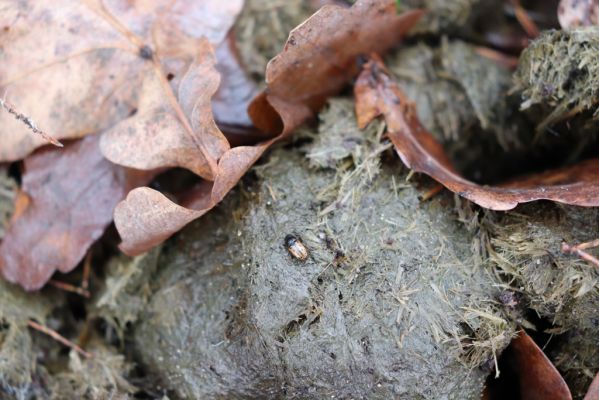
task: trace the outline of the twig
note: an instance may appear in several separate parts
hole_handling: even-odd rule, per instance
[[[89,279],[91,272],[91,263],[92,253],[93,252],[89,251],[86,256],[84,260],[82,281],[79,287],[72,284],[52,279],[48,283],[62,290],[74,293],[86,298],[90,298],[91,294],[89,290]]]
[[[90,298],[90,293],[86,288],[82,287],[78,287],[74,285],[64,282],[56,280],[50,280],[48,283],[54,286],[59,289],[70,292],[75,293],[81,296],[86,298]]]
[[[62,344],[74,350],[86,358],[91,358],[92,354],[87,352],[77,345],[64,337],[57,332],[40,324],[39,324],[32,320],[28,320],[28,326],[45,334],[51,337]]]
[[[533,39],[539,36],[540,32],[536,24],[530,17],[527,12],[522,6],[519,0],[511,0],[512,4],[514,8],[514,11],[516,18],[525,31],[529,37]]]
[[[562,252],[568,254],[575,254],[585,260],[594,264],[599,268],[599,259],[585,251],[587,249],[599,246],[599,239],[592,241],[579,244],[580,245],[571,246],[566,243],[562,243]]]
[[[588,242],[581,243],[577,245],[570,247],[573,247],[579,250],[584,250],[592,248],[599,247],[599,239],[598,239]]]
[[[487,47],[481,46],[476,46],[475,49],[476,53],[484,57],[496,62],[501,65],[507,68],[511,69],[515,69],[518,65],[518,58],[516,57],[510,56],[496,50]]]
[[[42,138],[55,146],[59,147],[63,147],[63,144],[59,141],[38,128],[34,121],[29,117],[15,109],[14,105],[3,99],[0,99],[0,105],[7,111],[11,114],[14,115],[17,120],[21,121],[33,132],[40,135]]]

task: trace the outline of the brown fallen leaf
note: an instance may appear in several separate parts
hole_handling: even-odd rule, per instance
[[[485,208],[496,210],[509,210],[521,203],[544,199],[569,204],[583,206],[599,206],[599,159],[588,160],[569,167],[549,171],[514,180],[498,186],[485,186],[474,183],[462,177],[455,169],[445,153],[444,149],[420,123],[413,105],[395,82],[378,56],[374,55],[370,61],[366,64],[355,85],[356,111],[359,126],[363,127],[379,115],[383,115],[387,124],[388,135],[405,165],[415,171],[427,174],[453,192]]]
[[[571,400],[572,396],[567,385],[555,367],[531,338],[522,330],[517,337],[511,341],[511,353],[514,362],[513,365],[519,377],[521,399],[526,400]]]
[[[97,134],[67,145],[63,149],[45,148],[25,159],[22,189],[16,201],[17,207],[4,239],[0,245],[0,270],[8,281],[19,284],[27,290],[35,290],[41,288],[56,270],[65,273],[71,271],[84,256],[90,245],[102,235],[105,229],[111,222],[115,206],[131,189],[147,182],[152,174],[127,169],[108,162],[100,153]]]
[[[599,25],[599,0],[561,0],[558,7],[558,19],[562,28],[566,29],[581,26]]]
[[[0,266],[6,278],[31,290],[41,287],[56,269],[66,273],[76,265],[92,242],[98,238],[109,223],[115,206],[130,189],[146,183],[155,172],[153,167],[184,166],[204,177],[214,179],[218,159],[230,146],[217,128],[211,114],[198,113],[196,97],[206,90],[211,91],[219,85],[219,75],[209,68],[211,75],[203,76],[202,64],[214,60],[198,58],[214,45],[222,42],[241,8],[243,0],[189,2],[182,0],[142,0],[132,3],[126,0],[95,0],[46,2],[0,0],[0,87],[32,114],[32,118],[62,138],[81,137],[111,127],[132,114],[125,127],[144,131],[137,141],[124,142],[124,164],[136,167],[140,165],[149,172],[133,172],[104,160],[99,149],[99,136],[70,146],[61,157],[45,150],[27,160],[23,191],[28,193],[17,198],[18,211],[0,249]],[[0,117],[0,160],[14,160],[20,158],[44,143],[18,127],[3,113]],[[157,135],[158,143],[147,143],[145,139],[153,133],[160,133],[171,129],[170,142]],[[79,186],[69,187],[68,178]],[[180,88],[176,96],[173,92],[174,87]],[[41,178],[48,181],[41,187]],[[98,185],[92,179],[101,179]]]
[[[411,29],[423,14],[423,10],[413,10],[397,15],[396,0],[359,0],[350,9],[336,5],[326,5],[291,32],[282,52],[268,63],[266,74],[267,89],[254,99],[250,105],[249,112],[255,126],[270,134],[289,133],[315,114],[324,104],[327,98],[342,89],[345,84],[359,72],[358,56],[374,52],[382,52],[396,45],[405,33]]]
[[[227,148],[221,140],[222,135],[212,121],[211,101],[219,85],[214,85],[215,61],[207,43],[199,49],[195,63],[189,69],[185,77],[193,76],[193,85],[202,89],[189,96],[184,79],[178,83],[178,100],[182,105],[182,114],[173,117],[173,108],[152,109],[152,105],[141,104],[138,115],[122,122],[106,133],[102,139],[102,152],[113,162],[141,169],[163,166],[183,166],[197,173],[206,171],[191,168],[198,158],[190,155],[198,153],[190,142],[184,142],[181,126],[187,117],[196,137],[222,146],[208,147],[216,163],[212,168],[214,176],[208,176],[181,205],[174,203],[158,191],[148,188],[136,188],[115,209],[115,223],[122,239],[121,248],[125,253],[132,255],[141,253],[161,242],[193,220],[201,216],[217,204],[270,145],[290,134],[292,129],[312,115],[312,109],[307,111],[307,103],[315,110],[322,104],[327,96],[339,90],[357,71],[357,56],[372,47],[383,49],[390,47],[414,24],[422,12],[417,10],[398,17],[394,1],[380,0],[361,0],[350,9],[338,6],[326,6],[293,31],[282,55],[272,61],[267,74],[274,85],[252,102],[250,115],[263,96],[280,105],[277,109],[288,123],[290,117],[295,122],[286,124],[285,130],[269,130],[257,125],[274,137],[257,145]],[[162,125],[152,131],[148,126],[145,115],[160,115]],[[173,156],[174,142],[179,148],[178,152],[184,157]],[[292,83],[291,89],[283,87]],[[278,95],[271,98],[272,91]],[[255,124],[256,115],[251,115]],[[303,61],[296,62],[299,56]],[[293,95],[289,100],[284,97]]]
[[[587,392],[584,398],[584,400],[599,400],[599,374],[598,372]]]
[[[198,43],[196,59],[178,81],[177,96],[170,92],[170,84],[159,74],[147,74],[140,90],[140,100],[137,113],[133,116],[122,121],[105,133],[102,137],[100,146],[104,155],[112,162],[132,168],[147,170],[165,167],[182,167],[210,180],[214,179],[217,161],[230,147],[227,140],[217,126],[213,118],[211,108],[211,98],[219,86],[220,76],[214,67],[215,58],[211,45],[206,41]],[[164,84],[168,87],[169,101],[164,101]]]
[[[0,93],[8,92],[12,102],[16,104],[41,126],[59,139],[76,138],[102,131],[126,117],[137,108],[141,89],[158,80],[161,95],[155,95],[156,106],[173,107],[169,79],[176,81],[195,57],[198,40],[203,37],[215,44],[222,42],[241,8],[243,0],[209,0],[199,1],[143,0],[132,2],[125,0],[58,0],[50,3],[34,0],[0,0],[0,47]],[[0,161],[10,161],[20,159],[36,148],[46,143],[41,138],[31,135],[10,116],[3,112],[0,116]],[[204,154],[204,159],[209,160],[212,154]],[[210,170],[210,165],[200,168]],[[199,169],[197,161],[194,170]]]
[[[180,114],[175,107],[155,108],[156,80],[151,80],[142,92],[150,101],[141,101],[139,113],[123,121],[105,133],[101,140],[101,150],[108,159],[116,163],[141,169],[180,166],[197,173],[206,172],[195,168],[201,154],[191,139],[195,138],[202,139],[207,145],[208,153],[213,155],[214,162],[212,179],[204,181],[183,206],[174,203],[160,192],[146,187],[133,190],[115,210],[115,223],[122,239],[121,249],[128,254],[138,254],[163,241],[191,221],[201,216],[217,204],[270,145],[273,140],[254,146],[243,146],[232,148],[214,122],[211,101],[219,86],[219,80],[214,53],[208,41],[199,46],[197,58],[179,82],[177,102]],[[187,135],[185,126],[189,127],[194,136]],[[206,163],[200,162],[196,167],[202,167]]]
[[[236,185],[238,181],[277,138],[256,146],[242,146],[234,148],[225,153],[218,163],[218,172],[214,182],[205,181],[194,190],[182,205],[176,204],[161,193],[153,189],[146,187],[134,189],[127,196],[125,200],[117,205],[114,215],[115,224],[122,239],[120,247],[123,252],[130,255],[139,254],[162,242],[192,221],[200,217],[214,207]]]

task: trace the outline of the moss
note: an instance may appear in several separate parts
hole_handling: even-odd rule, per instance
[[[474,47],[464,42],[443,40],[440,47],[431,47],[422,43],[401,50],[390,57],[388,63],[408,97],[416,103],[419,116],[427,128],[440,140],[446,142],[465,141],[470,134],[494,136],[494,140],[506,149],[518,145],[518,139],[514,127],[509,126],[505,121],[508,117],[509,110],[506,96],[511,84],[511,77],[509,71],[490,60],[477,54]]]
[[[4,237],[6,227],[13,212],[14,204],[13,204],[16,193],[17,184],[16,184],[15,180],[10,177],[6,168],[1,168],[0,171],[0,240]]]
[[[389,58],[387,63],[410,99],[416,103],[418,114],[425,127],[439,140],[445,142],[458,140],[465,130],[460,128],[473,125],[476,121],[476,117],[465,92],[458,86],[455,80],[445,78],[439,63],[440,49],[421,43],[414,46],[404,48]]]
[[[442,195],[430,202],[420,203],[417,190],[405,182],[407,171],[401,172],[399,162],[381,162],[390,145],[379,142],[381,130],[374,125],[357,145],[352,144],[343,157],[338,153],[329,158],[327,139],[321,138],[305,148],[310,160],[289,149],[274,150],[265,164],[254,168],[258,181],[228,197],[228,204],[184,230],[181,235],[166,244],[158,276],[154,280],[157,290],[134,332],[142,363],[179,397],[233,398],[278,397],[321,398],[325,396],[364,398],[478,398],[487,372],[479,367],[507,346],[515,327],[503,317],[496,299],[498,280],[479,264],[471,249],[471,236],[452,213],[452,196]],[[321,116],[320,135],[347,133],[355,138],[351,100],[334,100]],[[292,258],[282,243],[287,234],[299,236],[311,254],[305,262]],[[231,208],[240,219],[229,218]],[[339,114],[350,120],[338,121]]]
[[[133,258],[124,256],[116,257],[109,262],[104,286],[98,291],[92,304],[93,314],[104,319],[117,329],[119,336],[123,339],[125,329],[131,324],[137,321],[138,316],[146,306],[151,292],[149,285],[150,278],[155,272],[160,251],[159,246],[149,252]]]
[[[136,388],[129,383],[125,378],[131,369],[132,365],[125,361],[124,355],[118,353],[116,349],[106,345],[103,340],[96,338],[88,343],[88,349],[94,353],[92,358],[82,358],[77,352],[70,351],[68,370],[55,374],[50,384],[51,394],[49,398],[55,400],[70,398],[98,400],[120,399],[124,400],[130,398],[129,395],[135,392]]]
[[[536,203],[520,207],[514,212],[505,214],[489,213],[483,224],[489,231],[491,259],[501,274],[505,276],[507,285],[521,295],[526,307],[551,323],[552,328],[547,332],[557,336],[551,340],[556,344],[551,354],[555,363],[564,374],[573,392],[580,398],[599,369],[599,336],[597,315],[599,311],[599,277],[596,268],[575,256],[562,254],[560,250],[563,241],[574,244],[596,239],[599,235],[599,210],[544,203]]]
[[[515,75],[516,85],[522,96],[522,108],[527,109],[535,105],[543,106],[546,111],[542,113],[543,117],[537,129],[541,131],[559,121],[577,114],[586,110],[592,110],[594,119],[599,116],[596,106],[599,98],[599,27],[582,27],[569,30],[554,30],[545,32],[528,46],[522,53],[517,71]]]
[[[312,7],[309,1],[301,0],[247,0],[234,29],[236,38],[242,60],[247,71],[258,81],[263,81],[267,62],[281,51],[288,37],[290,31],[310,16],[316,9]]]
[[[319,120],[320,126],[319,130],[327,132],[327,135],[322,135],[310,128],[302,129],[299,135],[304,138],[309,138],[313,140],[314,144],[309,146],[306,151],[311,166],[323,168],[333,168],[341,161],[362,150],[362,146],[366,141],[375,139],[375,133],[381,124],[371,124],[368,128],[369,135],[366,135],[356,126],[353,108],[354,104],[352,99],[342,99],[341,100],[330,102],[327,106],[327,111],[320,114]]]
[[[518,112],[518,105],[508,93],[512,83],[511,72],[477,53],[475,47],[463,41],[443,39],[439,46],[431,46],[422,42],[415,45],[403,48],[387,57],[386,62],[407,95],[416,105],[416,109],[423,124],[444,146],[448,155],[458,169],[470,179],[487,184],[506,177],[501,175],[514,169],[514,154],[524,151],[527,143],[521,139],[528,130],[528,123]]]
[[[25,293],[19,288],[8,284],[0,280],[0,398],[21,399],[64,399],[68,398],[93,399],[124,399],[136,389],[125,380],[132,366],[125,361],[125,356],[106,344],[106,338],[99,338],[94,330],[90,330],[92,338],[85,343],[86,350],[94,354],[92,358],[85,359],[73,350],[65,357],[64,346],[43,333],[28,328],[28,321],[32,320],[62,333],[80,331],[81,327],[71,316],[64,293],[50,288],[38,293]],[[117,300],[130,311],[134,305],[125,306],[121,295]]]
[[[429,11],[414,29],[412,34],[433,33],[435,34],[455,32],[464,26],[471,17],[474,10],[478,7],[482,0],[454,0],[450,1],[444,0],[401,0],[401,8],[425,8]]]
[[[18,288],[0,280],[0,397],[6,396],[19,399],[27,399],[44,394],[44,388],[41,377],[45,376],[45,370],[38,363],[36,357],[36,347],[27,326],[28,319],[33,319],[44,324],[53,307],[46,297],[24,293]],[[59,295],[55,300],[56,304],[61,304]]]

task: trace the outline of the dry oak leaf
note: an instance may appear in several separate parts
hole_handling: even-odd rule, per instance
[[[425,11],[413,10],[397,15],[396,0],[359,0],[350,8],[327,4],[291,32],[282,52],[268,63],[266,73],[267,89],[254,99],[249,108],[249,113],[255,126],[270,134],[289,133],[315,114],[324,104],[327,98],[341,90],[359,71],[358,57],[371,52],[383,52],[398,44],[400,40],[416,23]]]
[[[90,245],[102,235],[106,227],[111,223],[115,206],[133,188],[146,183],[152,174],[127,169],[108,162],[100,153],[97,134],[66,145],[64,149],[44,148],[25,159],[22,188],[16,200],[17,206],[4,239],[0,245],[0,270],[8,281],[19,284],[27,290],[37,290],[45,284],[56,270],[65,273],[71,271],[83,257]]]
[[[115,224],[122,239],[120,247],[123,252],[129,255],[134,255],[142,253],[161,243],[189,223],[205,214],[223,199],[226,194],[236,185],[239,180],[258,159],[278,138],[276,138],[255,146],[242,146],[233,148],[225,153],[218,162],[216,178],[214,182],[204,181],[189,194],[187,200],[180,205],[173,202],[163,194],[151,188],[143,187],[132,190],[123,201],[117,205],[114,215]]]
[[[558,7],[558,19],[562,28],[566,29],[581,26],[599,25],[599,0],[561,0]]]
[[[121,248],[127,255],[139,254],[162,242],[190,222],[213,208],[239,180],[251,166],[276,139],[253,146],[243,146],[232,148],[214,121],[211,101],[219,86],[219,79],[214,52],[210,43],[203,41],[198,48],[196,59],[178,82],[177,96],[172,104],[164,105],[156,98],[160,81],[153,76],[147,78],[141,90],[141,100],[138,111],[134,116],[122,121],[104,133],[101,139],[101,151],[110,161],[126,166],[144,170],[151,170],[167,167],[184,167],[206,178],[183,205],[176,204],[158,191],[145,187],[135,189],[116,207],[114,217],[116,226],[122,239]],[[202,156],[207,153],[211,158],[211,166]],[[204,146],[205,152],[199,149],[198,143]],[[210,170],[205,169],[206,164],[210,166]]]
[[[286,125],[286,130],[265,130],[272,138],[256,145],[227,148],[222,140],[222,134],[214,124],[210,105],[217,88],[214,56],[206,43],[198,53],[196,60],[179,84],[178,96],[181,112],[175,116],[176,107],[155,109],[151,101],[141,104],[137,115],[122,122],[106,133],[102,139],[102,151],[111,161],[128,166],[143,169],[161,166],[181,166],[199,173],[191,164],[199,158],[190,156],[197,149],[190,149],[191,142],[183,142],[182,125],[188,125],[197,138],[206,143],[216,165],[212,165],[213,176],[200,175],[206,179],[180,205],[173,202],[160,192],[149,188],[136,188],[116,208],[114,217],[116,226],[122,239],[121,250],[130,255],[139,254],[162,242],[193,220],[198,218],[216,205],[256,161],[274,142],[288,136],[291,131],[313,113],[300,113],[300,118],[293,109],[297,104],[300,108],[309,103],[315,111],[329,95],[339,90],[357,71],[357,55],[372,48],[385,49],[397,43],[402,34],[414,24],[422,12],[414,11],[398,16],[394,1],[362,0],[349,9],[337,6],[325,6],[291,33],[285,51],[270,64],[267,76],[276,77],[266,93],[274,91],[281,96],[298,95],[308,103],[300,105],[298,96],[285,100],[276,96],[269,99],[289,108],[295,122]],[[157,151],[168,148],[169,143],[177,143],[180,159],[167,163]],[[160,132],[148,129],[145,115],[154,115],[161,120]],[[190,94],[186,86],[188,80],[197,88],[203,88]],[[260,96],[250,105],[250,113],[260,102]],[[135,148],[142,141],[146,142],[143,152]],[[166,155],[172,157],[174,145],[170,145]],[[152,82],[145,82],[143,92],[147,85],[157,85]],[[291,89],[282,89],[291,83]]]
[[[60,0],[49,2],[34,0],[0,0],[0,94],[7,92],[10,100],[48,132],[52,132],[59,139],[77,138],[102,131],[124,118],[137,108],[139,89],[149,76],[166,80],[166,76],[178,78],[195,56],[197,41],[203,37],[215,44],[222,43],[242,6],[243,0],[206,0],[200,1],[174,0]],[[0,161],[10,161],[22,158],[36,148],[45,144],[42,139],[31,134],[7,113],[0,113]],[[164,104],[172,100],[168,84],[163,82],[162,87]]]
[[[105,132],[101,140],[101,148],[104,155],[112,162],[129,167],[144,170],[150,170],[168,167],[183,167],[210,181],[215,178],[217,161],[230,147],[228,142],[214,121],[211,109],[211,98],[219,86],[220,76],[214,67],[215,59],[211,45],[206,41],[202,41],[198,44],[196,58],[182,77],[177,81],[178,87],[176,97],[171,91],[169,83],[159,74],[148,74],[143,81],[140,91],[140,100],[136,114],[120,122]],[[170,101],[164,102],[165,92],[168,96]],[[169,91],[162,90],[165,84],[169,86]]]
[[[572,396],[567,385],[555,367],[533,340],[522,330],[518,335],[510,344],[510,356],[513,357],[513,364],[519,378],[521,400],[571,400]]]
[[[415,171],[427,174],[453,192],[485,208],[496,210],[509,210],[521,203],[544,199],[569,204],[583,206],[599,206],[599,159],[588,160],[569,167],[549,171],[514,180],[498,186],[485,186],[474,183],[459,175],[446,155],[443,148],[421,124],[411,103],[393,79],[378,56],[373,55],[372,59],[366,64],[355,85],[356,111],[359,126],[364,127],[374,118],[383,115],[387,124],[388,135],[404,164]]]

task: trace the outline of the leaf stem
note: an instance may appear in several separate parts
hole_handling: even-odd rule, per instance
[[[51,337],[60,343],[74,350],[81,355],[86,358],[91,358],[92,354],[84,350],[79,346],[66,338],[55,331],[32,320],[27,321],[28,326]]]
[[[63,147],[63,144],[59,141],[38,128],[36,124],[31,118],[24,114],[16,110],[16,108],[10,103],[3,99],[0,99],[0,104],[6,111],[15,116],[16,119],[20,121],[30,129],[34,133],[38,134],[45,140],[57,147]]]

